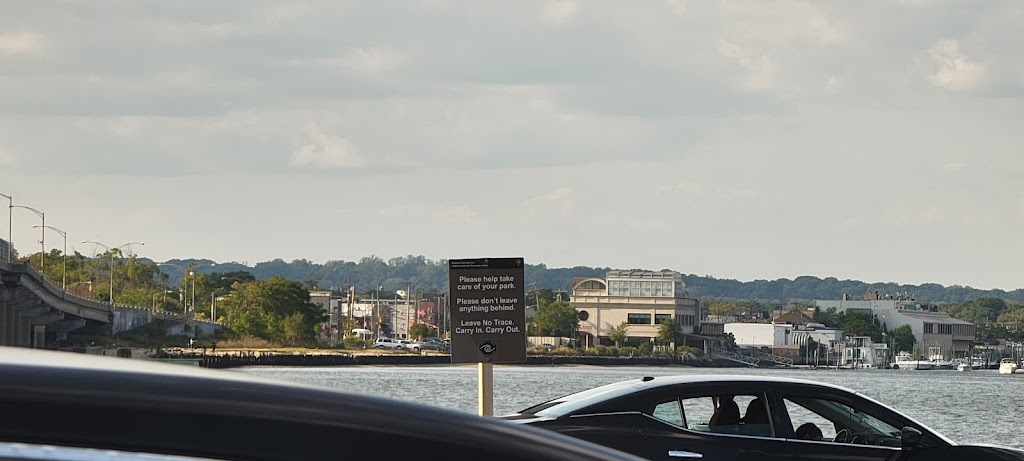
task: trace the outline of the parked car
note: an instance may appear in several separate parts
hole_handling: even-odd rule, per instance
[[[289,383],[281,383],[234,372],[216,371],[130,359],[0,347],[0,409],[0,459],[7,461],[78,461],[87,460],[174,461],[224,460],[235,461],[301,461],[381,458],[428,460],[472,459],[491,460],[639,460],[633,456],[552,432],[437,408]]]
[[[403,349],[408,351],[419,352],[422,348],[422,344],[408,340],[397,340],[399,345],[398,348]]]
[[[426,338],[421,341],[423,349],[437,350],[441,351],[445,351],[449,348],[447,343],[440,339],[435,337],[430,338]]]
[[[378,337],[374,343],[374,348],[387,349],[402,349],[403,347],[399,340],[394,339],[385,337]]]
[[[1024,451],[995,447],[960,446],[906,415],[852,390],[806,380],[727,376],[678,376],[636,379],[603,386],[538,404],[502,419],[543,428],[602,444],[654,460],[680,459],[773,461],[792,460],[876,460],[941,459],[949,453],[958,459],[1024,460]]]

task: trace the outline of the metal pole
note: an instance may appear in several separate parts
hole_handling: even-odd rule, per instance
[[[40,211],[41,221],[42,221],[41,236],[40,271],[42,278],[46,279],[45,270],[45,213]]]
[[[67,285],[66,284],[66,273],[67,251],[67,234],[64,230],[63,235],[63,244],[62,279],[62,290],[66,290]]]
[[[192,304],[191,302],[193,314],[194,316],[195,306],[195,297],[196,293],[195,284],[195,274],[194,269],[192,272],[191,270],[189,274],[192,278],[192,282],[191,280],[192,286],[192,295],[191,293]]]
[[[8,248],[6,256],[6,262],[10,263],[13,262],[13,251],[12,232],[13,224],[12,226],[13,206],[13,197],[5,194],[0,194],[0,196],[7,198],[9,201],[8,212],[8,237],[7,241],[8,245]]]
[[[113,282],[114,278],[114,252],[111,248],[110,253],[110,276],[109,297],[109,301],[112,306],[114,304],[114,300],[113,296],[114,288]]]

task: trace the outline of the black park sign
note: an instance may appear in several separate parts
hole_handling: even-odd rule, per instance
[[[525,282],[523,258],[482,258],[449,260],[449,276],[451,323],[451,353],[452,363],[509,363],[526,362]]]

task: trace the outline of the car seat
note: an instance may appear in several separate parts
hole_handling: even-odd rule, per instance
[[[763,400],[759,397],[750,402],[748,405],[744,416],[742,422],[746,424],[769,424],[769,418],[766,407]]]
[[[734,426],[739,424],[740,420],[740,415],[738,406],[731,396],[725,397],[720,397],[719,405],[712,416],[709,421],[709,426]]]

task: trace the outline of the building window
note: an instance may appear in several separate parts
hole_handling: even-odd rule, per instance
[[[578,289],[587,290],[601,290],[605,289],[605,285],[599,282],[591,280],[592,281],[586,281],[582,283],[578,286]]]
[[[672,281],[658,281],[618,280],[608,280],[608,296],[631,297],[658,297],[671,298],[675,297]]]
[[[930,323],[924,323],[923,329],[925,334],[930,334],[934,333],[934,324]]]
[[[651,314],[637,313],[627,313],[627,323],[635,325],[650,325],[652,318]]]
[[[672,314],[655,314],[655,316],[654,320],[655,324],[662,324],[664,321],[672,318]]]
[[[681,326],[694,326],[695,324],[695,316],[693,315],[682,315],[680,316],[679,317]]]

